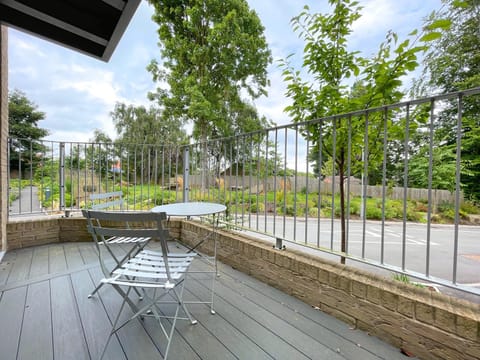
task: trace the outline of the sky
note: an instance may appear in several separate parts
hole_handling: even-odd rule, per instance
[[[19,89],[47,116],[37,125],[49,131],[48,140],[85,142],[91,140],[95,129],[103,130],[113,139],[116,135],[110,113],[118,101],[127,104],[150,106],[146,95],[156,87],[145,67],[154,59],[161,61],[158,45],[157,26],[151,19],[154,10],[146,1],[142,1],[124,35],[108,63],[90,57],[14,29],[9,29],[9,90]],[[254,103],[260,113],[279,125],[292,122],[283,110],[290,102],[285,95],[286,87],[277,61],[294,53],[293,62],[296,68],[300,67],[304,43],[291,28],[290,19],[301,12],[305,4],[314,12],[328,12],[328,0],[313,1],[283,0],[248,0],[251,9],[256,11],[265,28],[265,35],[274,60],[268,71],[271,84],[266,97],[258,98]],[[355,22],[352,35],[349,40],[349,48],[360,51],[364,56],[373,55],[389,30],[395,31],[402,40],[414,29],[421,28],[423,18],[441,6],[441,0],[359,0],[362,9],[362,17]],[[411,80],[405,79],[405,84]]]

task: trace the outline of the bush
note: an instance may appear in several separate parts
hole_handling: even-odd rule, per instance
[[[258,203],[258,207],[256,201],[250,204],[248,210],[252,213],[262,213],[266,210],[265,209],[264,203],[260,202]]]

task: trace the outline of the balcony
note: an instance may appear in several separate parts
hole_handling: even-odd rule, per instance
[[[0,266],[0,332],[1,359],[97,359],[101,350],[120,298],[109,288],[100,289],[99,295],[88,300],[87,296],[101,276],[96,253],[92,243],[81,242],[45,245],[16,250],[7,253]],[[215,301],[216,314],[211,316],[207,305],[191,305],[190,309],[199,324],[192,326],[186,322],[179,321],[170,354],[171,359],[403,359],[399,350],[312,307],[229,266],[221,264]],[[150,318],[127,325],[109,345],[106,359],[157,359],[164,348],[159,331]],[[199,282],[187,282],[187,298],[194,298],[208,295],[208,290]],[[198,261],[195,266],[203,266]]]
[[[213,201],[227,204],[228,212],[222,222],[219,257],[223,264],[218,294],[219,316],[212,317],[201,308],[193,309],[201,324],[198,328],[181,325],[175,346],[194,352],[199,358],[262,358],[302,358],[364,357],[396,358],[401,349],[422,359],[452,358],[480,358],[480,323],[477,224],[464,218],[463,163],[461,156],[440,160],[431,140],[435,137],[434,124],[445,104],[458,104],[459,113],[449,149],[461,155],[463,107],[480,95],[479,88],[465,92],[431,97],[299,124],[292,124],[202,144],[172,145],[85,144],[47,141],[30,145],[18,139],[10,140],[11,165],[17,163],[17,173],[9,173],[10,188],[18,190],[17,198],[12,204],[7,232],[8,250],[2,263],[0,315],[17,328],[0,345],[15,347],[12,353],[20,359],[35,339],[29,326],[36,328],[45,316],[46,342],[38,347],[50,353],[75,345],[86,358],[95,358],[99,343],[95,334],[87,333],[92,321],[102,320],[107,327],[112,307],[107,294],[100,294],[101,304],[83,297],[99,276],[91,250],[83,219],[77,216],[81,208],[90,206],[89,194],[122,190],[126,203],[125,210],[148,210],[157,205],[185,201]],[[365,134],[362,146],[345,148],[345,162],[341,172],[334,164],[327,164],[336,176],[318,176],[312,168],[325,168],[326,162],[305,133],[318,131],[320,143],[331,142],[331,149],[338,149],[336,127],[343,123],[360,127]],[[199,221],[175,221],[174,235],[186,243],[208,230]],[[135,341],[151,341],[155,336],[141,337],[136,335],[120,335],[123,357],[134,358]],[[78,331],[71,338],[83,340],[74,344],[58,325],[65,316],[74,316]],[[406,128],[402,141],[391,138],[386,130],[391,122]],[[421,164],[427,174],[425,188],[411,186]],[[449,189],[440,188],[445,175],[435,172],[445,162],[451,175]],[[451,222],[440,225],[437,209],[441,203],[448,207]],[[386,163],[392,153],[397,153],[396,164],[402,171],[393,173]],[[98,306],[99,316],[82,315],[82,306]],[[68,288],[69,298],[65,302],[53,294]],[[388,344],[367,337],[359,339],[360,329]],[[379,176],[376,185],[369,185],[369,174]],[[321,127],[329,127],[332,131],[322,139]],[[205,290],[189,287],[192,297]],[[413,201],[421,210],[408,212]],[[388,217],[393,210],[400,215],[393,220]],[[351,138],[350,125],[342,136]],[[67,307],[64,315],[56,314],[63,306]],[[344,217],[339,199],[344,196]],[[46,306],[47,311],[38,311],[36,307]]]

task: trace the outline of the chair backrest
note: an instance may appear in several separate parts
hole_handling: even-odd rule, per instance
[[[118,209],[123,209],[123,195],[122,191],[111,191],[113,192],[101,193],[96,193],[90,194],[89,199],[90,197],[91,204],[90,208],[94,210]]]
[[[130,238],[139,237],[156,239],[160,241],[161,248],[164,261],[167,265],[166,270],[168,278],[170,279],[170,273],[168,267],[168,248],[167,239],[169,238],[167,230],[163,228],[163,221],[166,220],[166,213],[162,212],[157,213],[149,212],[130,212],[108,211],[83,210],[83,214],[87,220],[87,227],[97,245],[99,255],[100,264],[105,276],[109,276],[110,273],[105,263],[105,260],[102,249],[106,249],[110,246],[106,240],[111,237],[126,237]],[[98,244],[104,245],[99,247]]]

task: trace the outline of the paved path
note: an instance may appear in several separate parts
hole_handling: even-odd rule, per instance
[[[30,215],[33,213],[41,213],[42,209],[38,196],[38,188],[35,186],[27,186],[22,189],[18,198],[14,201],[12,203],[9,210],[9,216]]]

